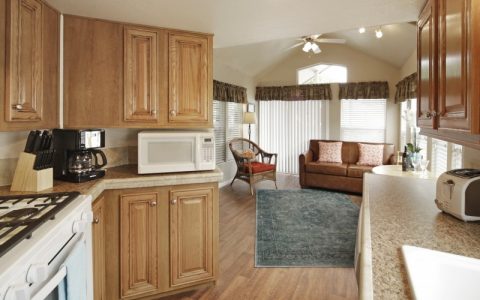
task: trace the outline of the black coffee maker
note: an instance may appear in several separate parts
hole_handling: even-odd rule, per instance
[[[105,131],[102,129],[84,129],[80,130],[66,129],[53,129],[53,140],[55,152],[54,165],[54,178],[61,180],[78,183],[103,177],[106,173],[101,168],[107,164],[107,160],[105,155],[99,148],[105,147]]]

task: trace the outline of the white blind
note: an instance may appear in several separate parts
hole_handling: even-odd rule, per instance
[[[431,169],[433,173],[437,176],[439,176],[439,175],[447,170],[448,158],[448,151],[447,142],[440,140],[436,139],[432,139],[432,154]]]
[[[385,129],[386,107],[386,99],[363,99],[353,100],[341,99],[341,139],[345,141],[385,142]]]
[[[451,143],[451,169],[456,169],[463,168],[463,147],[460,145]]]
[[[299,155],[308,149],[308,144],[310,139],[321,139],[323,136],[322,132],[324,119],[322,117],[324,108],[323,101],[317,100],[311,100],[307,101],[259,101],[259,144],[261,148],[268,152],[273,152],[278,154],[277,171],[287,173],[298,174],[298,161]]]
[[[243,112],[243,105],[238,103],[226,102],[226,150],[227,156],[226,154],[227,161],[233,160],[233,156],[230,151],[228,147],[228,143],[233,139],[242,137]]]
[[[215,144],[215,148],[216,162],[217,164],[225,162],[226,154],[226,130],[225,115],[226,107],[225,102],[221,101],[213,100],[213,120],[214,124]]]
[[[422,156],[422,158],[426,159],[427,158],[428,150],[428,140],[426,136],[422,135],[417,135],[417,138],[416,145],[422,149],[420,152]],[[402,150],[403,152],[403,149]]]

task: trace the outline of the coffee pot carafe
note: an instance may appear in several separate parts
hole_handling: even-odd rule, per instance
[[[70,154],[68,161],[68,172],[76,174],[82,174],[87,173],[100,168],[106,165],[107,161],[105,154],[101,150],[91,149],[90,150],[74,151]],[[99,163],[98,154],[101,158],[101,163]]]

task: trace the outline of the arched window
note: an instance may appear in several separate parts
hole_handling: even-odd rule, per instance
[[[337,65],[319,64],[297,70],[297,80],[298,84],[312,84],[335,83],[347,83],[347,69],[345,66]]]

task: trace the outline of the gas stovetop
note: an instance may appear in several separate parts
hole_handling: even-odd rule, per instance
[[[26,238],[30,238],[34,230],[47,221],[55,218],[55,214],[81,194],[78,192],[65,192],[63,193],[55,193],[24,195],[20,195],[0,196],[0,257],[17,244]]]

